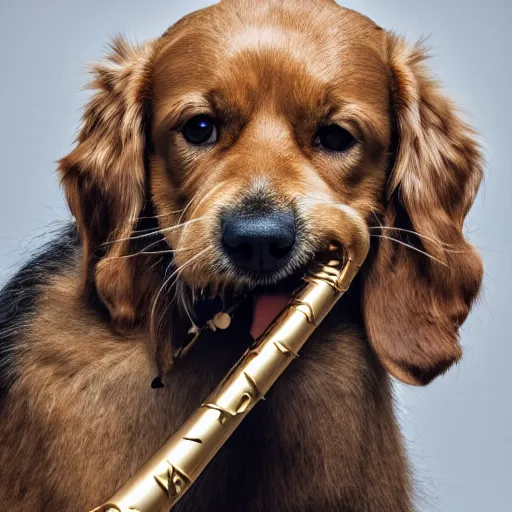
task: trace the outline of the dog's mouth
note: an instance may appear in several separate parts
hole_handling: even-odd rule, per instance
[[[304,278],[309,275],[316,260],[320,256],[324,257],[327,251],[331,256],[333,244],[331,242],[328,249],[323,249],[317,252],[304,263],[290,274],[270,284],[267,279],[261,279],[259,283],[254,280],[252,287],[250,283],[245,290],[233,287],[230,291],[229,287],[222,289],[222,294],[197,298],[193,305],[196,321],[188,333],[188,337],[174,355],[174,361],[182,359],[193,347],[204,331],[213,331],[236,330],[237,338],[244,332],[249,344],[260,337],[270,327],[304,283]]]
[[[302,284],[310,264],[307,264],[273,284],[257,284],[241,292],[227,289],[220,295],[213,298],[198,298],[193,305],[199,330],[209,329],[214,331],[218,329],[223,330],[229,327],[232,323],[236,323],[237,327],[249,333],[253,339],[257,339],[286,306],[293,294]]]

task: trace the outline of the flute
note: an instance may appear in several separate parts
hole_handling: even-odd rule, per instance
[[[359,240],[352,247],[345,247],[343,253],[331,246],[325,262],[317,262],[309,275],[304,278],[304,283],[294,294],[287,306],[258,339],[245,353],[220,384],[203,403],[168,440],[109,501],[91,512],[160,512],[165,507],[172,507],[179,501],[257,402],[263,398],[270,388],[291,362],[318,325],[324,318],[347,289],[368,253],[368,235],[361,235]]]

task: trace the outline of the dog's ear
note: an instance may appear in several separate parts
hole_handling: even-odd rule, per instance
[[[83,284],[86,289],[95,286],[99,296],[109,310],[115,325],[122,328],[132,325],[136,316],[135,294],[132,289],[133,264],[130,259],[119,258],[127,253],[131,234],[144,202],[145,170],[145,118],[150,76],[150,65],[153,43],[135,47],[130,45],[121,38],[117,38],[113,43],[107,59],[93,68],[94,79],[91,86],[95,91],[84,111],[82,126],[77,139],[77,145],[70,154],[60,160],[59,171],[69,206],[75,218],[83,244]]]
[[[462,354],[457,331],[467,316],[480,287],[483,271],[481,259],[463,235],[464,218],[473,202],[482,177],[481,156],[472,131],[458,116],[451,102],[441,93],[437,84],[430,78],[424,65],[425,53],[421,46],[409,48],[401,38],[388,34],[392,107],[395,120],[396,140],[382,229],[377,228],[373,233],[379,233],[377,252],[364,283],[364,315],[370,342],[386,368],[398,379],[411,384],[426,384],[449,368]],[[413,245],[417,250],[410,249],[405,244]]]

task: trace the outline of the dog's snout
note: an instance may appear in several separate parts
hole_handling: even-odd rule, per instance
[[[287,262],[294,245],[296,236],[295,218],[293,212],[272,212],[249,215],[239,215],[232,213],[224,218],[222,233],[222,241],[224,250],[234,264],[246,270],[257,272],[268,272],[276,270]]]

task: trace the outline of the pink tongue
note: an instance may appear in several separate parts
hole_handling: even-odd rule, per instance
[[[277,315],[284,309],[290,298],[291,294],[278,293],[280,294],[271,294],[260,295],[256,297],[254,309],[253,320],[250,331],[251,334],[254,339],[258,338]]]

